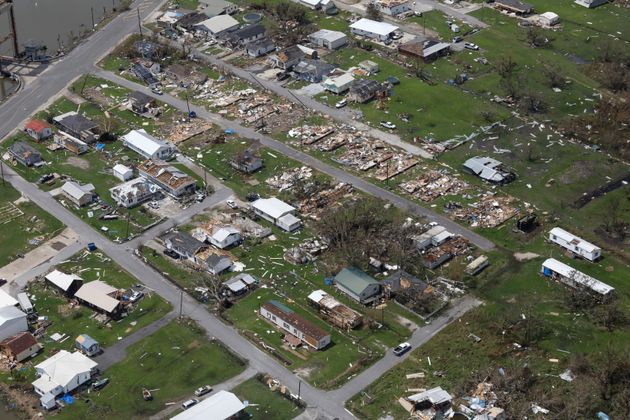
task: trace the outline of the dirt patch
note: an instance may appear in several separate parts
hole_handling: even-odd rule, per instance
[[[66,246],[66,244],[62,242],[58,241],[56,241],[52,243],[51,246],[54,250],[59,251],[65,248]]]
[[[418,327],[418,325],[412,321],[402,316],[398,315],[396,315],[397,321],[399,324],[407,328],[411,331],[415,331]]]
[[[562,184],[570,184],[579,181],[587,179],[591,177],[595,174],[595,163],[591,161],[577,161],[573,163],[570,169],[558,177],[558,181]]]
[[[519,252],[517,252],[513,254],[514,258],[519,262],[525,262],[539,257],[541,255],[531,252],[523,252],[525,253]]]
[[[305,367],[303,368],[295,369],[294,374],[304,379],[308,379],[309,378],[311,373],[317,368],[314,367]]]
[[[42,412],[36,408],[39,407],[39,402],[35,394],[32,390],[24,390],[4,383],[0,383],[0,393],[2,393],[2,400],[6,400],[7,404],[15,404],[16,411],[14,413],[16,418],[22,418],[23,414],[29,416],[25,418],[39,418]]]
[[[82,169],[86,170],[90,168],[90,163],[86,160],[82,158],[75,156],[71,156],[66,160],[65,164],[73,166]]]
[[[200,347],[202,343],[198,340],[194,340],[186,347],[190,350],[195,349]]]

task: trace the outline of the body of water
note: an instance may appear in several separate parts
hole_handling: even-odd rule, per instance
[[[14,4],[14,8],[18,39],[18,46],[22,52],[25,41],[32,40],[44,42],[48,49],[48,54],[53,55],[57,52],[61,45],[67,49],[87,31],[91,30],[92,22],[92,11],[94,18],[94,22],[98,23],[103,17],[104,13],[111,14],[113,7],[119,7],[120,0],[16,0]],[[0,38],[9,33],[9,20],[8,13],[0,16]],[[12,44],[10,40],[0,46],[0,54],[7,55],[12,55]]]
[[[6,78],[4,78],[0,77],[0,101],[1,101],[7,96],[12,93],[17,86],[17,85],[13,80]],[[0,416],[0,420],[4,417]]]

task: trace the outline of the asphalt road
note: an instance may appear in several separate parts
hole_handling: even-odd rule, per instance
[[[226,119],[217,114],[210,113],[205,109],[190,103],[190,109],[196,112],[199,117],[216,124],[223,128],[231,128],[239,135],[245,138],[258,140],[262,144],[291,158],[331,176],[342,182],[349,183],[355,187],[371,195],[390,202],[400,208],[420,216],[426,217],[429,221],[438,223],[446,228],[452,233],[461,235],[481,249],[489,250],[494,248],[494,244],[489,240],[454,222],[448,218],[397,195],[349,173],[320,161],[309,155],[293,148],[282,142],[273,139],[252,129]],[[103,70],[94,70],[97,76],[134,90],[139,90],[185,112],[188,110],[186,102],[167,94],[156,96],[146,87]]]

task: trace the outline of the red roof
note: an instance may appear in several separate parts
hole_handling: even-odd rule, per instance
[[[34,119],[36,120],[31,120],[25,125],[25,129],[29,129],[35,132],[40,132],[46,128],[50,128],[49,124],[41,120],[38,120]]]

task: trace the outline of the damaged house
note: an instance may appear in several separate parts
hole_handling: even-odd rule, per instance
[[[581,272],[553,258],[549,258],[543,262],[541,271],[543,276],[558,280],[564,284],[576,289],[583,289],[602,300],[603,301],[608,301],[614,297],[615,289],[611,286]]]
[[[361,325],[363,321],[362,315],[345,305],[339,302],[333,297],[322,290],[317,290],[309,294],[308,298],[312,306],[316,307],[327,321],[340,328],[348,330],[355,328]]]
[[[261,24],[253,24],[251,25],[244,26],[234,31],[227,34],[222,37],[227,43],[235,47],[240,46],[263,39],[265,36],[266,31],[265,27]]]
[[[354,76],[350,73],[345,73],[335,77],[330,77],[323,82],[323,85],[326,90],[332,92],[336,94],[340,94],[344,93],[349,90],[350,87],[354,81]]]
[[[382,295],[382,285],[366,273],[354,267],[350,267],[342,269],[335,277],[335,287],[339,290],[347,295],[354,300],[362,304],[369,304],[379,299]]]
[[[190,194],[195,192],[197,187],[195,179],[176,168],[170,165],[158,164],[151,160],[147,160],[137,167],[140,175],[159,187],[168,194],[176,198],[180,198],[184,195]]]
[[[511,182],[516,178],[516,174],[511,170],[505,166],[500,161],[487,157],[477,156],[467,160],[463,165],[466,171],[481,178],[482,179],[492,183],[501,184],[505,184]]]
[[[386,96],[387,90],[379,81],[368,79],[359,79],[354,81],[353,81],[349,88],[349,92],[347,96],[348,100],[354,102],[363,103],[367,102],[376,97],[381,97]]]
[[[297,45],[293,45],[278,52],[269,56],[268,61],[273,67],[281,69],[285,71],[289,71],[305,57],[305,53]]]
[[[263,159],[259,157],[254,155],[253,152],[248,149],[241,153],[236,154],[229,162],[229,165],[243,173],[250,174],[255,172],[263,167]]]
[[[292,232],[298,229],[302,226],[301,220],[295,216],[296,208],[274,197],[267,199],[261,198],[252,203],[252,208],[255,214],[265,219],[286,231]]]
[[[8,150],[13,159],[23,165],[27,167],[37,166],[42,164],[41,154],[37,150],[31,146],[24,142],[15,142],[10,146]]]
[[[139,130],[131,130],[130,132],[123,136],[123,145],[148,159],[161,160],[167,160],[171,158],[177,150],[174,145],[166,141],[158,139],[147,133],[143,128]]]
[[[248,55],[255,58],[262,56],[270,52],[275,50],[275,45],[273,41],[269,39],[265,38],[260,40],[254,41],[246,44],[245,49]]]
[[[178,255],[182,259],[188,260],[198,264],[202,262],[196,257],[199,252],[208,248],[209,246],[197,240],[187,233],[174,231],[163,237],[163,241],[166,249]]]
[[[331,336],[321,328],[297,314],[286,306],[274,300],[264,303],[260,308],[260,317],[277,326],[280,330],[285,332],[285,340],[294,347],[302,343],[306,344],[316,350],[321,350],[330,344],[331,340]]]
[[[59,131],[57,135],[54,136],[54,142],[62,147],[67,150],[77,155],[85,153],[89,150],[88,144],[69,134],[62,131]]]
[[[312,83],[319,83],[327,76],[333,72],[335,68],[335,66],[319,60],[303,59],[293,67],[293,73],[297,79],[306,81]]]
[[[157,107],[156,100],[150,96],[143,93],[139,91],[134,91],[128,95],[129,103],[131,111],[139,115],[149,115],[153,116],[157,115],[159,111],[159,107]]]
[[[110,193],[112,198],[116,203],[119,206],[130,208],[137,206],[151,199],[157,191],[156,187],[150,184],[144,178],[137,178],[119,185],[110,189]]]
[[[55,117],[52,119],[58,127],[65,132],[89,144],[94,143],[99,137],[100,133],[98,128],[98,124],[78,113],[74,111],[71,111]]]
[[[347,36],[343,32],[324,29],[321,29],[313,33],[308,36],[309,41],[314,45],[321,48],[325,48],[329,50],[334,50],[345,46],[348,42]]]
[[[422,41],[418,39],[415,39],[399,46],[398,51],[402,54],[413,58],[414,57],[421,58],[426,62],[430,62],[442,56],[448,55],[450,51],[450,44],[448,43],[430,40]]]
[[[245,294],[248,291],[254,288],[259,282],[257,278],[249,274],[243,273],[239,273],[239,274],[222,283],[223,285],[229,295],[233,295],[236,296]]]
[[[437,387],[412,395],[408,397],[399,399],[399,403],[412,415],[430,419],[441,418],[450,409],[453,398],[451,395],[440,387]]]

